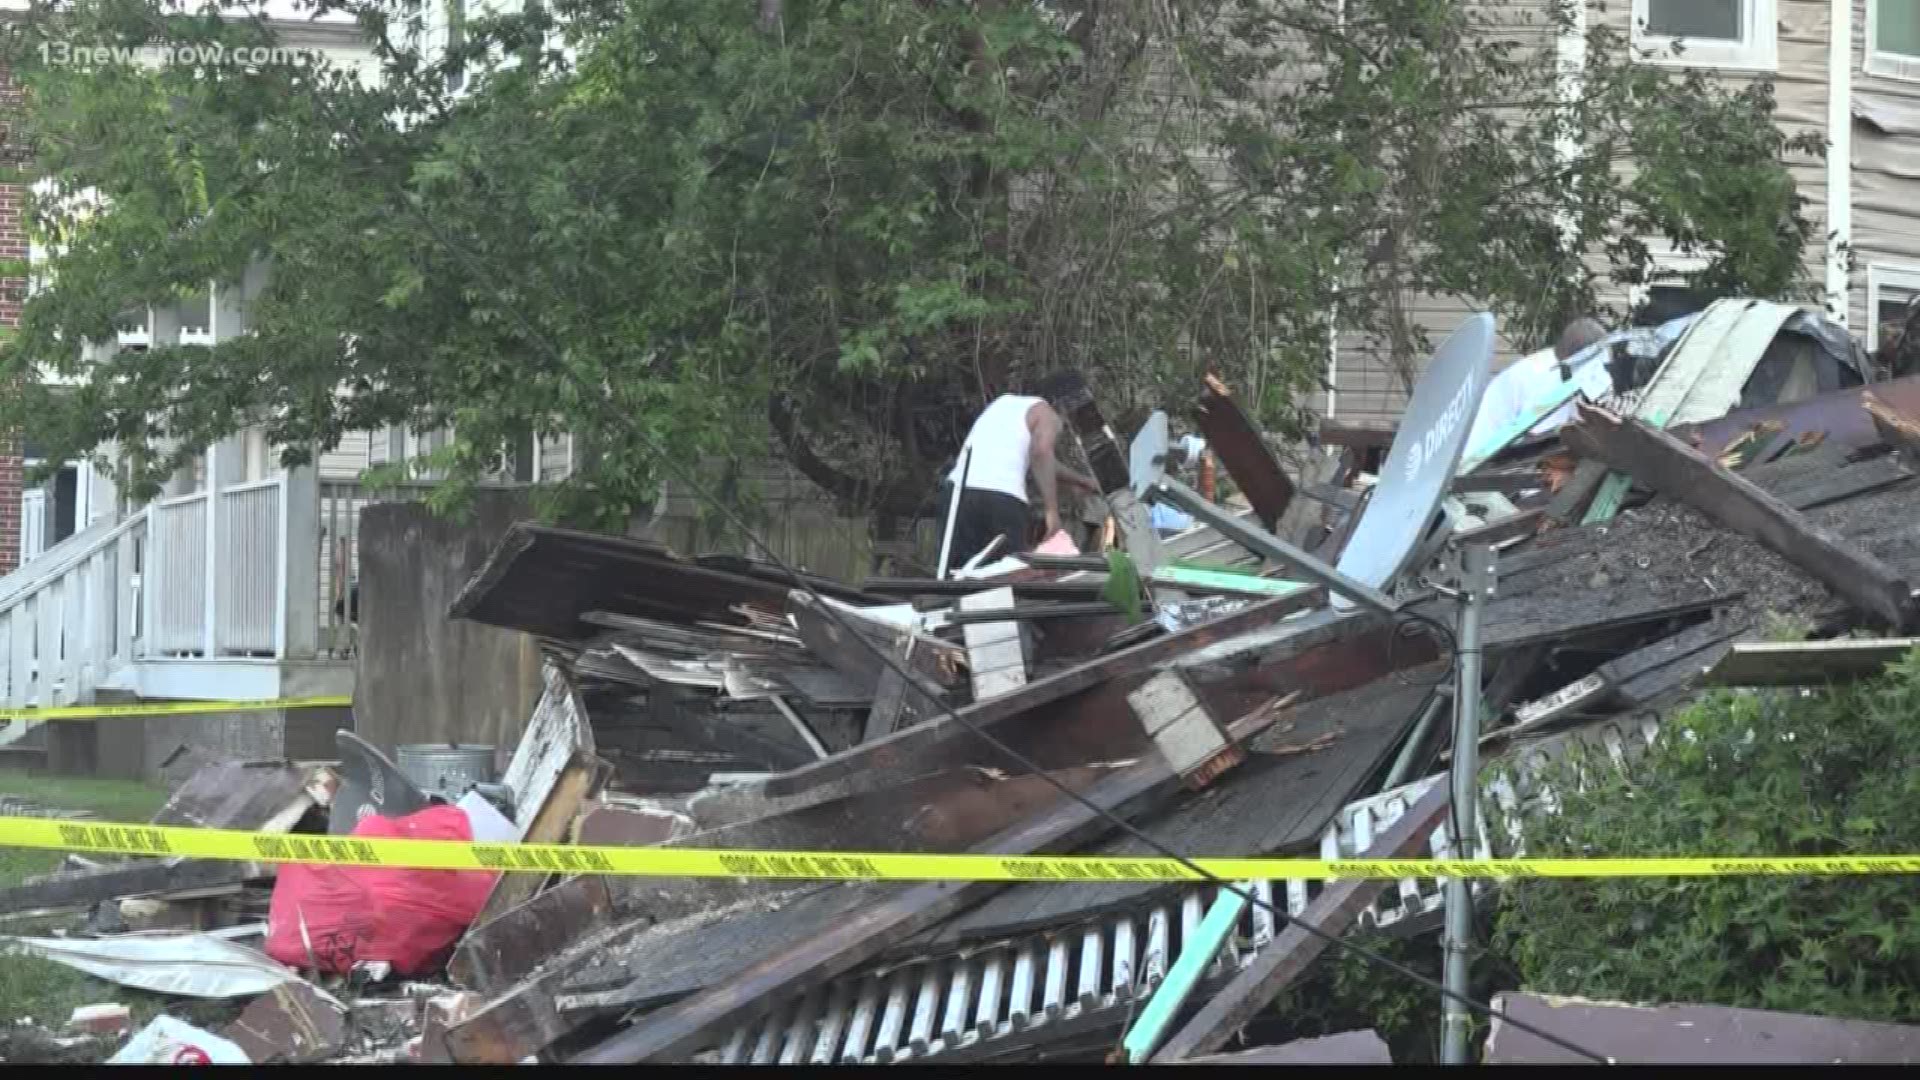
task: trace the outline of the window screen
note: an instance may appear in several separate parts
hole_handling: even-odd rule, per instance
[[[1745,0],[1647,0],[1647,33],[1657,36],[1735,41],[1743,40],[1742,11]]]

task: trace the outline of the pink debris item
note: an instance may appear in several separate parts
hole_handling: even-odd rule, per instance
[[[1081,554],[1079,549],[1065,530],[1061,528],[1035,548],[1037,554],[1068,556]]]

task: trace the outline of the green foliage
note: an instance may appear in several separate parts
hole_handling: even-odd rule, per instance
[[[380,41],[378,80],[308,63],[87,67],[41,63],[41,42],[264,44],[266,23],[163,13],[157,0],[75,0],[24,25],[9,58],[33,94],[36,165],[57,187],[35,227],[61,249],[4,357],[12,374],[47,368],[79,384],[56,393],[36,382],[0,403],[0,425],[29,422],[54,459],[110,441],[145,448],[130,484],[148,490],[206,441],[259,421],[292,461],[382,424],[455,428],[445,490],[453,500],[525,434],[570,431],[591,449],[556,504],[617,519],[652,496],[666,454],[688,463],[784,455],[843,505],[905,512],[921,502],[984,395],[1062,366],[1083,369],[1117,417],[1190,400],[1198,370],[1217,369],[1266,427],[1296,431],[1325,365],[1332,316],[1406,371],[1427,350],[1409,300],[1420,293],[1452,295],[1499,312],[1508,336],[1535,344],[1591,305],[1599,283],[1583,256],[1599,252],[1622,281],[1645,272],[1644,232],[1709,256],[1703,283],[1771,296],[1792,288],[1809,232],[1780,156],[1813,150],[1778,133],[1764,82],[1741,90],[1631,62],[1618,32],[1593,28],[1578,92],[1563,99],[1547,25],[1495,25],[1491,8],[1420,0],[1223,0],[1169,6],[1141,0],[785,0],[770,28],[746,0],[535,0],[514,16],[467,19],[450,60],[427,62],[404,46],[386,0],[326,0]],[[108,339],[119,314],[203,285],[248,282],[251,335],[215,345],[115,355],[80,345]],[[87,215],[58,200],[92,189],[109,207]],[[446,91],[450,62],[473,64],[463,97]]]
[[[1396,1064],[1438,1063],[1443,999],[1437,993],[1347,950],[1331,949],[1314,964],[1308,976],[1276,998],[1264,1023],[1272,1027],[1260,1033],[1260,1042],[1270,1044],[1372,1028],[1387,1042]],[[1403,937],[1363,931],[1352,936],[1352,942],[1439,982],[1442,976],[1442,951],[1436,934]],[[1495,956],[1482,954],[1470,970],[1469,995],[1483,1002],[1513,982],[1512,972]],[[1474,1016],[1470,1045],[1478,1046],[1486,1030],[1485,1017]],[[1475,938],[1484,941],[1492,920],[1484,918]]]
[[[1656,744],[1626,775],[1594,762],[1581,789],[1561,782],[1562,812],[1526,823],[1529,854],[1787,856],[1894,854],[1915,851],[1920,834],[1912,809],[1920,779],[1920,656],[1918,652],[1874,680],[1818,692],[1717,693],[1668,722]],[[1510,885],[1501,919],[1501,947],[1520,970],[1528,989],[1634,1002],[1674,1001],[1795,1011],[1860,1019],[1911,1022],[1920,1014],[1920,931],[1910,879],[1888,876],[1533,881]]]

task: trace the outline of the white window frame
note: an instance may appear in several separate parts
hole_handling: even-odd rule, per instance
[[[1880,4],[1889,0],[1866,0],[1865,45],[1863,60],[1863,71],[1870,75],[1905,81],[1920,82],[1920,56],[1882,51],[1878,43],[1877,11]],[[1894,0],[1894,2],[1910,2],[1910,0]]]
[[[1920,295],[1920,265],[1899,265],[1870,263],[1867,271],[1866,346],[1871,351],[1878,348],[1880,331],[1879,308],[1884,293],[1891,288]]]
[[[1661,286],[1684,286],[1688,284],[1687,276],[1704,270],[1711,264],[1711,258],[1705,254],[1679,252],[1663,245],[1649,250],[1651,264],[1644,282],[1629,287],[1627,302],[1628,311],[1636,311],[1648,299],[1653,288]]]
[[[1685,39],[1680,54],[1673,51],[1677,38],[1648,33],[1646,29],[1652,0],[1631,0],[1631,39],[1634,49],[1647,51],[1644,61],[1658,65],[1772,72],[1778,69],[1778,41],[1777,0],[1743,0],[1742,21],[1746,37],[1738,42],[1691,38]]]

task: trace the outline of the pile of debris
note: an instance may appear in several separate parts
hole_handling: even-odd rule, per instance
[[[1207,523],[1161,542],[1141,505],[1166,493],[1165,449],[1137,442],[1130,470],[1088,397],[1064,409],[1113,508],[1130,558],[1014,557],[944,578],[792,583],[779,569],[737,557],[684,558],[643,541],[518,524],[453,605],[456,616],[541,637],[546,690],[500,783],[453,793],[501,839],[580,844],[801,851],[1152,854],[1107,815],[1192,855],[1448,856],[1445,738],[1456,605],[1435,581],[1466,546],[1498,548],[1496,590],[1481,612],[1483,753],[1498,764],[1475,854],[1512,853],[1502,816],[1538,797],[1538,765],[1585,743],[1630,755],[1703,683],[1817,682],[1869,672],[1914,642],[1831,638],[1860,628],[1900,634],[1914,619],[1920,379],[1881,382],[1839,358],[1814,315],[1730,300],[1659,334],[1603,340],[1565,366],[1570,390],[1518,396],[1460,440],[1413,536],[1382,540],[1368,507],[1404,499],[1391,476],[1403,443],[1433,447],[1428,429],[1391,439],[1385,467],[1366,444],[1315,454],[1293,479],[1215,381],[1198,389],[1205,442],[1245,498],[1241,506],[1180,505]],[[439,993],[388,995],[399,1051],[420,1060],[789,1063],[1058,1060],[1385,1061],[1385,1047],[1370,1032],[1220,1054],[1326,946],[1272,908],[1339,934],[1364,925],[1407,936],[1435,930],[1443,907],[1436,881],[1252,881],[1258,904],[1191,882],[815,882],[502,874],[444,962]],[[353,829],[361,808],[403,816],[434,802],[373,749],[345,736],[331,832]],[[1332,602],[1323,569],[1359,566],[1361,552],[1389,569],[1363,585],[1391,597],[1396,613]],[[201,814],[195,822],[253,829],[283,821],[264,802],[245,814]],[[1558,1050],[1494,1029],[1502,1060],[1545,1060]],[[113,869],[123,894],[178,887],[133,864]],[[1774,616],[1800,619],[1818,640],[1786,645],[1764,641]],[[1597,361],[1619,373],[1597,408],[1578,373]],[[259,870],[182,864],[168,870],[244,881]],[[370,1053],[335,1037],[332,1055]]]

